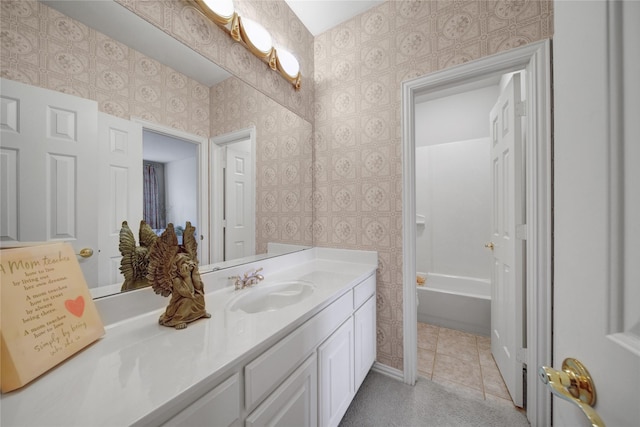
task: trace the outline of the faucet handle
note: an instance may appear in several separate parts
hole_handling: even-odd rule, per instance
[[[241,289],[243,286],[243,279],[240,275],[236,275],[234,276],[229,276],[228,279],[236,281],[234,283],[234,285],[236,290]]]
[[[263,268],[262,267],[255,270],[249,270],[244,273],[244,278],[253,277],[255,277],[259,272],[263,270]]]

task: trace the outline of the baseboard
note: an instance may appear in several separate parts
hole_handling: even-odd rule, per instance
[[[399,370],[377,362],[374,363],[371,369],[376,372],[387,376],[402,382],[404,381],[404,376],[403,372]]]

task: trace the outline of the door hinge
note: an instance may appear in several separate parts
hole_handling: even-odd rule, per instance
[[[527,224],[520,224],[516,225],[516,238],[522,240],[527,240]]]
[[[528,360],[528,349],[526,348],[521,348],[517,350],[516,355],[516,361],[520,363],[524,363],[526,364]]]
[[[524,102],[520,102],[515,104],[515,112],[516,116],[521,117],[527,116],[526,115],[526,105]]]

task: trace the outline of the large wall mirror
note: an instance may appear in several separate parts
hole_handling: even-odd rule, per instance
[[[13,175],[22,190],[2,194],[2,210],[6,220],[2,222],[2,246],[11,246],[18,241],[69,240],[79,250],[92,244],[76,239],[80,223],[97,242],[93,257],[79,258],[95,298],[119,292],[123,279],[120,275],[117,233],[123,220],[127,220],[137,240],[138,223],[143,217],[143,173],[163,174],[161,216],[158,233],[168,221],[196,223],[202,270],[224,268],[312,246],[311,123],[261,92],[115,2],[114,1],[68,1],[16,2],[3,8],[3,28],[12,42],[2,63],[2,82],[20,82],[9,96],[9,84],[2,84],[2,179],[6,184]],[[56,112],[56,121],[63,131],[66,125],[90,142],[82,154],[54,149],[46,168],[28,173],[41,176],[46,188],[60,188],[50,183],[51,178],[70,183],[69,203],[44,220],[46,238],[32,236],[17,224],[27,212],[46,212],[47,191],[25,203],[20,194],[28,185],[17,173],[27,163],[18,163],[30,155],[24,152],[12,159],[20,142],[9,139],[12,99],[42,99],[40,92],[30,90],[55,89],[59,95],[70,95],[78,110],[73,122],[66,115],[71,109]],[[235,181],[230,169],[242,158],[250,174],[243,183],[242,200],[232,199],[232,188],[224,185]],[[103,137],[100,130],[106,127],[141,136],[141,143],[118,146],[118,138]],[[47,85],[38,76],[38,67],[29,65],[34,56],[45,57],[58,68],[46,75]],[[122,95],[123,102],[105,102],[100,96],[107,91]],[[112,160],[106,146],[122,149],[120,160]],[[242,223],[249,234],[231,233],[230,225]],[[162,88],[164,100],[155,101],[154,88]],[[127,204],[135,205],[134,213],[119,215]],[[102,49],[107,61],[95,57],[91,49]],[[104,181],[113,189],[107,194],[97,190]],[[116,189],[128,189],[129,199],[119,198]],[[134,60],[118,59],[125,47]],[[108,164],[125,173],[110,172],[101,163]],[[46,123],[30,123],[21,127],[47,127]],[[163,67],[164,73],[154,73],[154,68]],[[88,188],[76,187],[81,182]]]

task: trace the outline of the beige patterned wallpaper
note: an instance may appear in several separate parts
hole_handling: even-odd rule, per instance
[[[205,137],[209,137],[209,88],[162,64],[36,1],[6,1],[1,1],[0,34],[0,75],[5,78],[98,101],[99,110],[123,118],[138,117]]]
[[[422,1],[408,0],[404,1],[389,1],[315,38],[315,92],[314,199],[316,203],[314,214],[314,245],[376,250],[379,255],[377,294],[377,313],[378,362],[400,370],[403,366],[402,289],[402,243],[401,82],[419,76],[536,41],[550,38],[553,32],[552,1],[530,0],[486,1],[472,0]]]
[[[253,126],[256,130],[256,182],[256,249],[258,254],[266,252],[268,242],[274,242],[304,245],[313,245],[312,222],[313,207],[311,199],[312,191],[312,128],[311,124],[237,78],[230,78],[211,88],[211,121],[212,137]]]
[[[268,65],[249,53],[245,47],[231,39],[228,34],[201,13],[196,4],[188,0],[159,1],[115,0],[151,23],[227,70],[269,97],[311,122],[313,117],[312,105],[313,97],[313,37],[283,0],[235,0],[234,5],[239,14],[262,24],[271,34],[275,44],[288,49],[298,58],[301,67],[302,81],[301,90],[295,91],[292,85],[277,73],[271,70]]]

